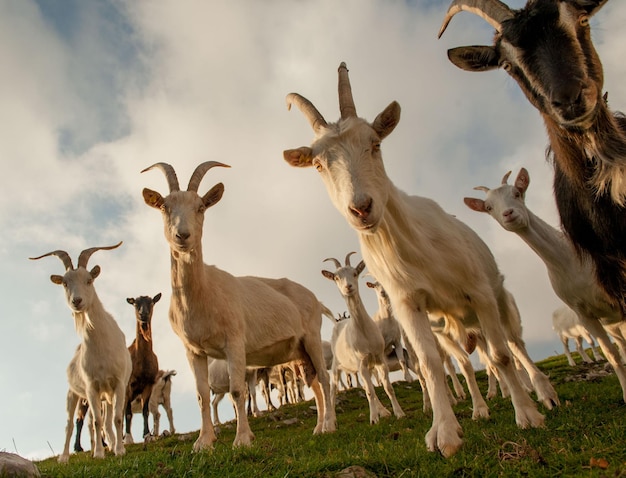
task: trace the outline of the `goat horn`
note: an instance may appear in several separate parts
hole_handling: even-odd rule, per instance
[[[93,253],[99,250],[110,250],[114,249],[118,247],[122,244],[122,240],[118,244],[111,246],[95,247],[89,248],[81,252],[79,256],[78,263],[78,267],[82,267],[86,268],[89,259]]]
[[[353,252],[355,251],[348,253],[345,258],[345,265],[351,267],[350,260],[350,256],[356,253],[357,252]]]
[[[344,119],[357,116],[348,75],[348,70],[345,62],[342,62],[338,68],[339,80],[338,85],[339,99],[339,103],[341,115],[341,118]]]
[[[197,166],[190,179],[187,190],[188,191],[198,192],[197,191],[201,181],[208,170],[216,166],[230,168],[230,166],[216,161],[208,161],[204,162]]]
[[[73,266],[71,258],[67,252],[62,250],[55,250],[57,251],[50,252],[46,254],[36,257],[30,257],[29,260],[36,260],[40,259],[44,257],[51,256],[53,255],[59,257],[62,261],[65,267],[66,271],[72,270]]]
[[[305,116],[316,134],[320,128],[327,126],[327,122],[313,104],[306,98],[296,93],[291,93],[286,96],[287,107],[289,111],[294,103]]]
[[[467,11],[477,15],[485,20],[499,32],[501,32],[503,22],[513,17],[514,13],[507,5],[498,0],[454,0],[449,7],[438,34],[438,39],[442,36],[453,16],[462,11]]]
[[[513,171],[509,171],[503,176],[501,184],[503,185],[508,184],[508,179],[512,172]]]
[[[340,263],[337,259],[333,258],[325,258],[323,262],[329,261],[333,261],[334,262],[337,269],[341,268],[341,264]]]
[[[180,191],[179,183],[174,168],[168,163],[158,162],[140,172],[143,173],[152,169],[155,168],[162,170],[165,175],[168,182],[169,189],[170,193]]]
[[[486,193],[490,191],[491,190],[487,187],[483,186],[478,186],[473,188],[474,190],[478,190],[486,192]]]

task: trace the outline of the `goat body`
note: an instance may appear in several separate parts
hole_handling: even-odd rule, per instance
[[[74,269],[71,259],[65,251],[58,250],[32,259],[55,255],[63,261],[66,271],[64,275],[51,275],[52,283],[64,286],[67,303],[72,312],[76,328],[82,340],[67,368],[69,387],[66,405],[68,417],[66,428],[66,437],[63,451],[59,458],[59,462],[66,463],[69,459],[69,448],[74,426],[74,417],[80,397],[87,399],[93,418],[93,457],[104,458],[104,451],[101,438],[103,425],[102,402],[105,402],[104,425],[108,444],[117,456],[125,454],[122,430],[122,423],[126,389],[131,371],[130,355],[126,347],[125,336],[112,316],[105,309],[97,295],[93,283],[100,273],[100,267],[96,266],[89,272],[86,267],[90,256],[96,251],[102,249],[107,250],[119,247],[120,243],[115,246],[90,248],[81,252],[78,261],[78,267]]]
[[[528,99],[542,114],[550,142],[550,152],[555,168],[554,185],[555,199],[563,227],[580,255],[588,254],[594,262],[596,278],[614,303],[626,314],[626,246],[623,240],[626,234],[626,118],[610,111],[602,94],[603,82],[602,64],[591,40],[590,19],[608,0],[557,0],[529,1],[523,9],[513,11],[497,0],[455,0],[449,9],[440,32],[440,37],[453,15],[463,10],[478,14],[497,29],[493,46],[472,46],[455,48],[448,51],[448,57],[457,67],[470,71],[484,71],[502,67],[515,79]]]
[[[578,257],[570,241],[558,230],[548,224],[529,210],[525,203],[525,194],[530,182],[529,174],[525,168],[521,168],[513,185],[507,184],[510,172],[503,177],[502,184],[493,190],[483,186],[476,188],[486,192],[486,199],[465,198],[465,203],[475,211],[489,213],[504,229],[514,232],[532,248],[545,264],[552,287],[559,298],[576,312],[585,328],[595,336],[607,359],[614,368],[622,388],[623,398],[626,402],[626,370],[614,346],[607,335],[607,331],[621,343],[623,342],[623,331],[626,324],[623,320],[621,309],[612,302],[598,285],[593,273],[593,265],[587,257]]]
[[[193,450],[212,448],[216,438],[211,418],[210,391],[208,380],[208,357],[227,360],[230,379],[229,391],[237,405],[237,429],[234,445],[249,445],[254,437],[250,429],[245,410],[245,371],[247,366],[256,367],[270,366],[295,360],[300,362],[306,371],[305,378],[315,396],[318,418],[314,433],[335,431],[335,415],[330,406],[330,385],[324,362],[321,340],[321,305],[313,293],[301,285],[287,279],[273,279],[254,277],[236,277],[214,266],[204,265],[202,250],[202,230],[205,211],[221,199],[225,187],[220,182],[202,197],[196,193],[200,182],[207,170],[222,163],[206,162],[196,168],[186,191],[180,191],[174,169],[164,162],[153,165],[165,172],[171,192],[166,198],[152,190],[144,189],[143,194],[146,204],[161,211],[165,228],[165,236],[170,246],[172,294],[169,313],[170,324],[183,343],[196,383],[201,413],[201,429]]]
[[[136,337],[128,348],[131,357],[132,369],[127,391],[125,416],[126,420],[125,444],[133,443],[131,427],[133,413],[131,409],[131,403],[139,397],[142,405],[143,425],[143,438],[151,436],[148,424],[149,402],[152,389],[156,381],[159,370],[158,359],[153,350],[151,324],[154,305],[162,298],[160,293],[153,297],[143,296],[135,298],[127,298],[127,302],[134,306],[136,319]]]
[[[503,283],[503,278],[489,249],[473,230],[451,215],[430,199],[408,195],[396,188],[385,173],[380,148],[381,141],[392,132],[400,118],[400,106],[393,101],[371,124],[357,117],[345,64],[339,66],[339,101],[342,118],[335,124],[328,124],[314,106],[302,96],[294,93],[287,96],[288,105],[294,103],[304,112],[315,132],[316,138],[312,146],[283,152],[285,160],[293,166],[314,166],[320,173],[332,201],[358,235],[362,254],[369,270],[385,288],[390,297],[396,316],[417,354],[433,404],[433,425],[425,438],[429,450],[439,450],[445,457],[453,454],[462,446],[461,430],[448,399],[444,371],[427,315],[427,311],[441,311],[466,323],[466,327],[480,329],[487,341],[491,357],[509,386],[519,427],[543,426],[544,418],[522,386],[515,372],[503,329],[506,316],[511,314]]]

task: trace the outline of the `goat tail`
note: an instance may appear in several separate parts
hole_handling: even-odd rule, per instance
[[[321,314],[329,318],[333,323],[336,322],[335,318],[333,315],[332,311],[325,306],[322,302],[319,302],[321,307]]]

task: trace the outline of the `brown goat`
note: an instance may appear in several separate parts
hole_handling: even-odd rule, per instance
[[[134,400],[139,397],[142,405],[142,413],[144,421],[143,434],[144,439],[150,436],[150,432],[148,424],[149,404],[150,396],[159,371],[158,358],[153,351],[152,342],[151,322],[154,305],[161,299],[161,292],[154,297],[142,296],[135,298],[127,298],[127,302],[134,306],[136,318],[136,338],[128,348],[132,362],[132,371],[128,386],[125,413],[126,425],[125,444],[133,443],[131,431],[131,425],[133,412],[131,405]]]
[[[494,44],[489,46],[467,46],[450,49],[447,56],[457,67],[469,71],[486,71],[502,67],[517,82],[527,98],[542,114],[550,142],[548,153],[555,167],[554,192],[563,228],[581,255],[589,254],[595,266],[596,279],[615,304],[621,308],[622,315],[626,315],[626,246],[623,239],[626,233],[626,118],[609,110],[603,92],[603,67],[591,39],[590,18],[606,4],[608,0],[560,0],[528,1],[524,9],[514,10],[498,0],[455,0],[449,8],[439,33],[443,34],[451,18],[460,11],[469,11],[483,18],[496,29]]]

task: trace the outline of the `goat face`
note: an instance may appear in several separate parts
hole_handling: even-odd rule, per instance
[[[146,296],[140,296],[136,298],[127,298],[128,303],[134,306],[137,321],[142,331],[143,332],[147,332],[150,328],[154,305],[161,299],[161,293],[159,293],[153,298]]]
[[[441,30],[442,34],[452,16],[462,10],[473,12],[488,20],[497,30],[493,46],[470,46],[455,48],[448,51],[448,58],[459,68],[470,71],[484,71],[502,67],[517,81],[530,102],[544,115],[564,128],[584,130],[589,128],[602,101],[603,74],[600,60],[591,40],[589,18],[602,7],[607,0],[530,0],[522,10],[511,10],[496,0],[481,3],[474,0],[455,0],[449,10]]]
[[[346,219],[351,227],[362,233],[374,233],[382,221],[388,195],[389,181],[384,168],[381,151],[381,141],[394,130],[400,118],[400,105],[394,101],[370,124],[357,116],[352,104],[352,114],[345,114],[341,96],[342,86],[342,69],[345,74],[343,81],[347,82],[347,69],[342,62],[340,69],[340,107],[343,117],[337,124],[327,124],[317,111],[311,112],[314,108],[305,98],[293,93],[288,96],[288,102],[295,102],[308,118],[315,131],[317,138],[311,147],[305,147],[284,151],[284,159],[293,166],[298,167],[314,166],[321,175],[333,204]]]
[[[51,280],[54,284],[63,285],[67,303],[70,308],[73,312],[81,312],[87,309],[91,306],[95,294],[95,289],[92,282],[97,278],[100,273],[100,266],[95,266],[91,271],[87,271],[84,267],[78,267],[77,269],[69,270],[62,276],[58,275],[52,275]]]
[[[164,198],[159,193],[146,188],[143,192],[144,200],[146,204],[161,211],[164,225],[164,234],[173,252],[188,254],[195,250],[200,250],[203,230],[204,212],[210,207],[215,204],[221,199],[224,188],[223,183],[219,183],[201,198],[195,191],[174,191]]]
[[[355,296],[359,294],[358,281],[359,276],[365,267],[364,261],[361,261],[356,267],[356,268],[349,265],[343,267],[339,267],[334,273],[327,270],[322,270],[322,275],[328,279],[335,282],[342,296],[347,297]]]

